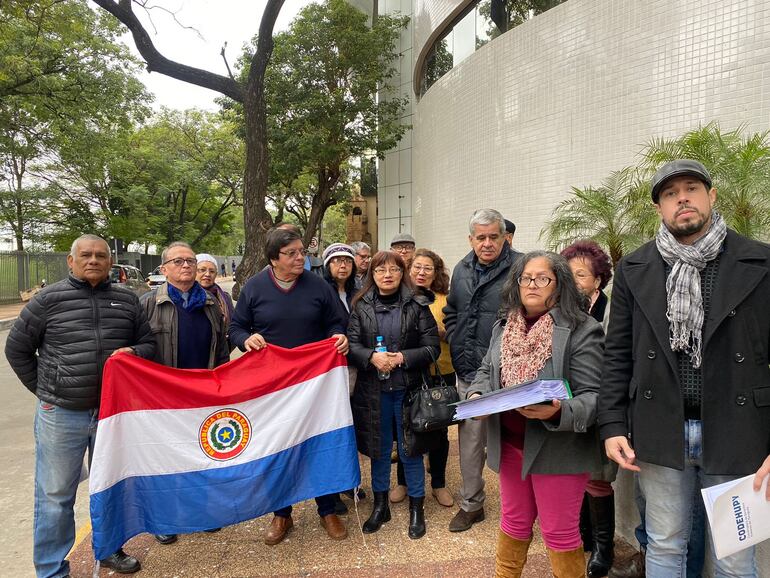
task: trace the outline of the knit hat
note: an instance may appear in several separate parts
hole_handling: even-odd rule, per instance
[[[355,253],[353,249],[349,245],[342,243],[333,243],[325,249],[322,255],[324,267],[325,265],[326,267],[332,258],[338,256],[349,257],[350,259],[354,259]]]
[[[209,254],[203,253],[196,255],[197,262],[200,263],[205,261],[206,262],[212,262],[218,269],[218,263],[216,259],[216,258]]]

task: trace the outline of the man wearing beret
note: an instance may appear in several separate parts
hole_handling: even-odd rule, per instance
[[[695,160],[676,160],[663,165],[652,178],[652,200],[662,221],[656,238],[620,261],[615,277],[599,404],[598,420],[607,455],[623,468],[638,472],[641,489],[646,498],[645,516],[648,541],[646,564],[648,578],[686,575],[686,547],[691,527],[693,498],[700,489],[753,474],[755,492],[770,473],[770,375],[768,349],[770,342],[770,308],[766,307],[770,289],[770,246],[748,239],[727,228],[722,216],[714,209],[717,194],[707,169]],[[717,561],[710,541],[708,555],[717,576],[757,577],[753,547]]]

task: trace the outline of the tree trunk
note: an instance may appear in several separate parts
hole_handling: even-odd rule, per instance
[[[267,232],[274,224],[265,204],[269,179],[269,163],[266,121],[266,105],[264,97],[264,75],[273,50],[272,30],[284,0],[268,0],[260,25],[256,52],[252,59],[243,103],[246,131],[246,163],[245,167],[243,199],[245,234],[245,249],[243,258],[236,270],[233,297],[237,299],[241,286],[249,278],[261,270],[266,263],[265,250],[265,240]]]
[[[319,228],[327,209],[336,203],[333,197],[333,193],[341,174],[339,169],[326,169],[318,172],[318,192],[313,197],[310,214],[305,232],[305,236],[303,241],[306,247]]]

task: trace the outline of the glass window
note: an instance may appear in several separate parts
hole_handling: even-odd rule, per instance
[[[420,84],[417,93],[421,96],[441,77],[479,48],[509,30],[562,3],[567,0],[478,0],[475,4],[448,27],[447,31],[434,43],[422,65],[422,69],[418,76]]]

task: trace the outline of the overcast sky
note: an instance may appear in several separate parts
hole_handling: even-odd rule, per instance
[[[266,0],[159,0],[155,3],[176,14],[177,23],[171,15],[157,8],[150,11],[153,26],[143,12],[135,7],[137,13],[145,24],[157,49],[166,57],[176,61],[226,75],[226,69],[219,51],[227,41],[226,55],[232,68],[243,47],[257,32]],[[185,83],[157,73],[144,72],[140,78],[155,96],[154,108],[158,109],[162,106],[180,109],[196,107],[211,110],[217,109],[214,99],[221,94]],[[310,0],[286,0],[276,23],[276,30],[285,30],[298,12]],[[137,56],[131,35],[127,34],[123,39]],[[182,26],[191,27],[196,30],[186,29]]]

